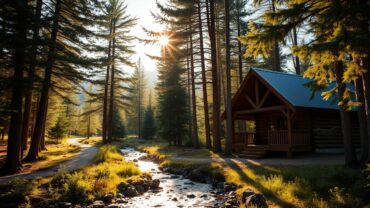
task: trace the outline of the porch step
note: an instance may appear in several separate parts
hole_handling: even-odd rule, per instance
[[[267,146],[258,145],[254,145],[256,146],[248,146],[244,147],[238,155],[239,157],[246,158],[251,158],[256,159],[265,157],[267,155],[268,151],[266,147]]]

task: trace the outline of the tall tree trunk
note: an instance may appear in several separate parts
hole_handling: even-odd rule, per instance
[[[191,67],[190,65],[191,73],[191,87],[192,107],[192,113],[193,133],[192,138],[193,136],[193,146],[195,147],[199,147],[198,129],[197,120],[196,98],[196,91],[194,66],[194,59],[193,42],[192,33],[190,36],[190,61]],[[189,27],[191,33],[192,31],[192,23],[191,18],[190,16]]]
[[[46,126],[46,121],[47,115],[46,113],[43,119],[42,134],[39,147],[39,150],[42,151],[46,150],[45,138]],[[46,108],[48,109],[48,103],[50,102],[47,102],[47,104]]]
[[[207,83],[206,73],[205,66],[204,50],[203,35],[202,19],[201,14],[201,7],[200,0],[197,1],[198,7],[198,25],[200,45],[201,68],[202,82],[203,101],[205,125],[206,146],[206,148],[211,149],[212,145],[211,144],[210,130],[209,117],[208,104]]]
[[[343,71],[344,73],[343,65],[342,61],[336,61],[335,66],[335,71],[336,79],[338,90],[338,98],[344,103],[340,106],[341,128],[342,126],[343,141],[345,153],[345,166],[348,167],[353,167],[357,165],[357,160],[354,146],[351,134],[351,116],[350,111],[347,111],[345,106],[348,104],[348,99],[344,97],[344,93],[346,88],[346,84],[342,82],[343,78]]]
[[[192,126],[192,120],[190,119],[192,115],[192,99],[190,95],[191,95],[191,78],[190,59],[188,55],[187,57],[187,91],[188,97],[187,101],[188,117],[188,128],[189,138],[193,137],[192,136],[193,129]],[[187,54],[190,54],[189,38],[188,40],[187,38]]]
[[[209,33],[211,45],[212,75],[212,82],[213,90],[212,88],[213,100],[213,112],[212,118],[213,122],[212,126],[213,142],[213,151],[216,152],[220,152],[222,151],[221,146],[221,140],[220,131],[221,127],[220,118],[220,98],[219,93],[220,91],[218,77],[217,54],[215,30],[215,4],[214,0],[209,0],[210,10],[209,8],[210,16],[210,28]]]
[[[300,60],[298,56],[294,56],[294,64],[295,70],[297,75],[300,75],[301,73],[300,64]],[[294,27],[293,30],[292,34],[292,38],[293,46],[297,46],[298,44],[298,37],[296,27]]]
[[[230,46],[230,12],[229,10],[230,2],[229,0],[225,0],[225,12],[226,36],[225,34],[226,40],[225,38],[226,46],[226,86],[226,105],[225,103],[226,111],[226,129],[227,131],[225,145],[225,154],[231,154],[231,150],[232,132],[233,132],[232,127],[232,116],[231,95],[231,75]]]
[[[243,78],[243,67],[242,56],[243,58],[242,49],[241,43],[242,42],[238,41],[238,60],[239,76],[239,83],[241,84],[243,80],[244,76]],[[241,22],[239,14],[238,13],[237,22],[237,32],[239,38],[241,35]]]
[[[2,130],[1,137],[1,141],[4,141],[5,140],[5,136],[6,130],[7,129],[5,125]]]
[[[14,85],[13,86],[12,93],[10,123],[8,137],[7,154],[5,163],[2,169],[7,172],[15,172],[19,171],[22,167],[21,159],[21,151],[22,139],[21,135],[22,127],[22,107],[23,99],[22,101],[23,91],[22,82],[25,65],[25,54],[27,39],[26,41],[27,29],[27,22],[25,21],[27,18],[27,11],[23,11],[28,7],[26,0],[9,3],[15,8],[16,14],[16,35],[17,41],[15,42],[14,67],[13,81]]]
[[[87,139],[91,138],[90,137],[90,133],[91,129],[90,131],[91,125],[91,115],[89,112],[88,116],[88,120],[87,131]]]
[[[141,80],[142,82],[141,77],[141,65],[138,70],[139,71],[138,88],[138,138],[141,139],[142,139],[141,130],[141,116],[142,118],[141,112],[142,108],[141,110],[142,102],[142,88],[141,84],[142,86]]]
[[[103,109],[103,113],[102,136],[103,144],[107,144],[107,131],[108,111],[108,97],[109,79],[110,68],[111,62],[110,64],[111,58],[111,40],[109,39],[108,49],[108,53],[107,62],[108,62],[106,72],[106,77],[104,85],[104,96]],[[112,32],[112,22],[111,20],[110,27],[109,38],[111,38]]]
[[[113,24],[112,28],[113,28],[112,32],[113,36],[112,47],[112,60],[111,73],[110,100],[109,110],[109,114],[108,137],[108,142],[111,142],[113,139],[113,131],[114,113],[114,94],[115,88],[114,90],[115,84],[115,58],[116,60],[115,53],[116,36],[115,32],[116,24],[116,20],[113,20]]]
[[[278,43],[275,43],[273,49],[273,69],[271,70],[281,71],[281,61],[280,52],[280,48]],[[275,2],[277,0],[271,0],[271,5],[273,13],[277,12],[276,11],[276,7]]]
[[[32,99],[32,94],[34,78],[36,63],[37,51],[38,43],[40,38],[39,37],[40,23],[39,23],[41,15],[41,10],[43,1],[41,0],[37,0],[36,4],[36,8],[34,18],[33,34],[32,47],[30,53],[31,56],[30,61],[30,66],[28,74],[28,80],[29,78],[30,86],[25,91],[25,100],[23,117],[22,132],[22,156],[24,151],[26,151],[27,147],[27,142],[29,134],[29,127],[31,115]]]
[[[51,82],[52,72],[56,47],[56,42],[59,26],[59,18],[61,6],[61,0],[56,0],[55,7],[53,24],[52,25],[52,29],[50,42],[48,56],[47,58],[45,71],[43,84],[41,92],[40,102],[38,108],[37,116],[36,120],[35,129],[31,140],[31,144],[26,160],[31,161],[37,160],[38,156],[40,143],[43,132],[44,118],[47,114],[47,106],[50,86]]]
[[[361,103],[362,103],[362,105],[358,107],[358,115],[360,131],[360,149],[361,147],[360,156],[360,160],[362,164],[366,164],[368,158],[369,152],[369,146],[368,133],[365,106],[364,90],[363,87],[362,78],[359,78],[355,80],[355,84],[357,101]]]
[[[366,115],[367,124],[368,136],[369,144],[368,149],[370,149],[370,58],[368,57],[364,57],[366,58],[361,58],[361,60],[363,67],[367,70],[362,76],[363,85],[364,97],[364,104]],[[370,163],[370,154],[369,152],[367,162]]]

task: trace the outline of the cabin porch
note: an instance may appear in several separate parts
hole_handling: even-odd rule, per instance
[[[294,152],[312,151],[311,130],[303,127],[307,124],[302,124],[304,117],[300,112],[296,118],[285,110],[277,111],[269,111],[246,115],[235,115],[234,123],[233,144],[233,151],[241,156],[253,158],[258,158],[266,156],[270,152],[286,152],[288,157],[291,157]]]

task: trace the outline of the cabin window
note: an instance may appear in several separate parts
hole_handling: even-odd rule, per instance
[[[271,120],[270,125],[270,129],[271,131],[280,130],[287,130],[287,120],[284,118],[279,118]]]
[[[238,133],[245,133],[243,132],[250,133],[255,133],[256,131],[256,122],[253,120],[237,120],[235,123],[235,131]]]

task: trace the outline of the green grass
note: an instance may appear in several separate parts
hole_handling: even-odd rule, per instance
[[[55,200],[68,201],[75,203],[80,203],[95,200],[107,193],[116,193],[118,184],[125,182],[130,179],[135,181],[138,176],[143,174],[133,162],[125,161],[122,155],[117,151],[117,147],[114,145],[104,145],[99,147],[99,150],[94,160],[95,164],[74,173],[69,174],[62,172],[55,175],[52,180],[50,192]]]
[[[354,170],[346,169],[340,166],[303,166],[299,167],[295,166],[248,166],[236,163],[229,166],[224,173],[228,182],[236,184],[239,188],[236,193],[240,194],[245,188],[250,188],[265,195],[269,199],[270,207],[318,207],[322,208],[331,207],[364,207],[366,196],[364,192],[363,182],[363,178],[360,170]]]
[[[228,163],[217,164],[206,162],[201,163],[196,161],[186,160],[171,160],[171,157],[185,157],[202,158],[221,157],[212,153],[205,149],[173,148],[163,141],[145,141],[131,138],[124,141],[125,145],[132,146],[148,153],[161,161],[160,167],[171,167],[187,169],[194,169],[200,167],[204,167],[204,174],[211,175],[220,172],[223,174],[227,182],[235,184],[238,188],[237,193],[240,195],[244,189],[250,188],[258,192],[262,193],[267,197],[270,207],[311,207],[315,208],[348,207],[370,207],[368,196],[370,192],[370,166],[366,178],[360,169],[347,169],[341,166],[336,165],[322,166],[283,166],[247,165],[232,160]]]
[[[117,151],[117,145],[101,145],[93,163],[93,164],[77,171],[69,173],[62,166],[59,170],[53,177],[36,179],[32,181],[21,179],[17,179],[6,185],[0,186],[0,204],[6,203],[13,205],[9,207],[20,207],[30,206],[31,199],[40,198],[45,198],[57,201],[66,201],[74,203],[78,203],[91,202],[100,198],[108,193],[116,193],[117,187],[120,183],[136,182],[142,180],[141,175],[149,173],[143,173],[133,162],[125,161],[124,157]],[[41,205],[31,203],[35,207],[40,207]]]

